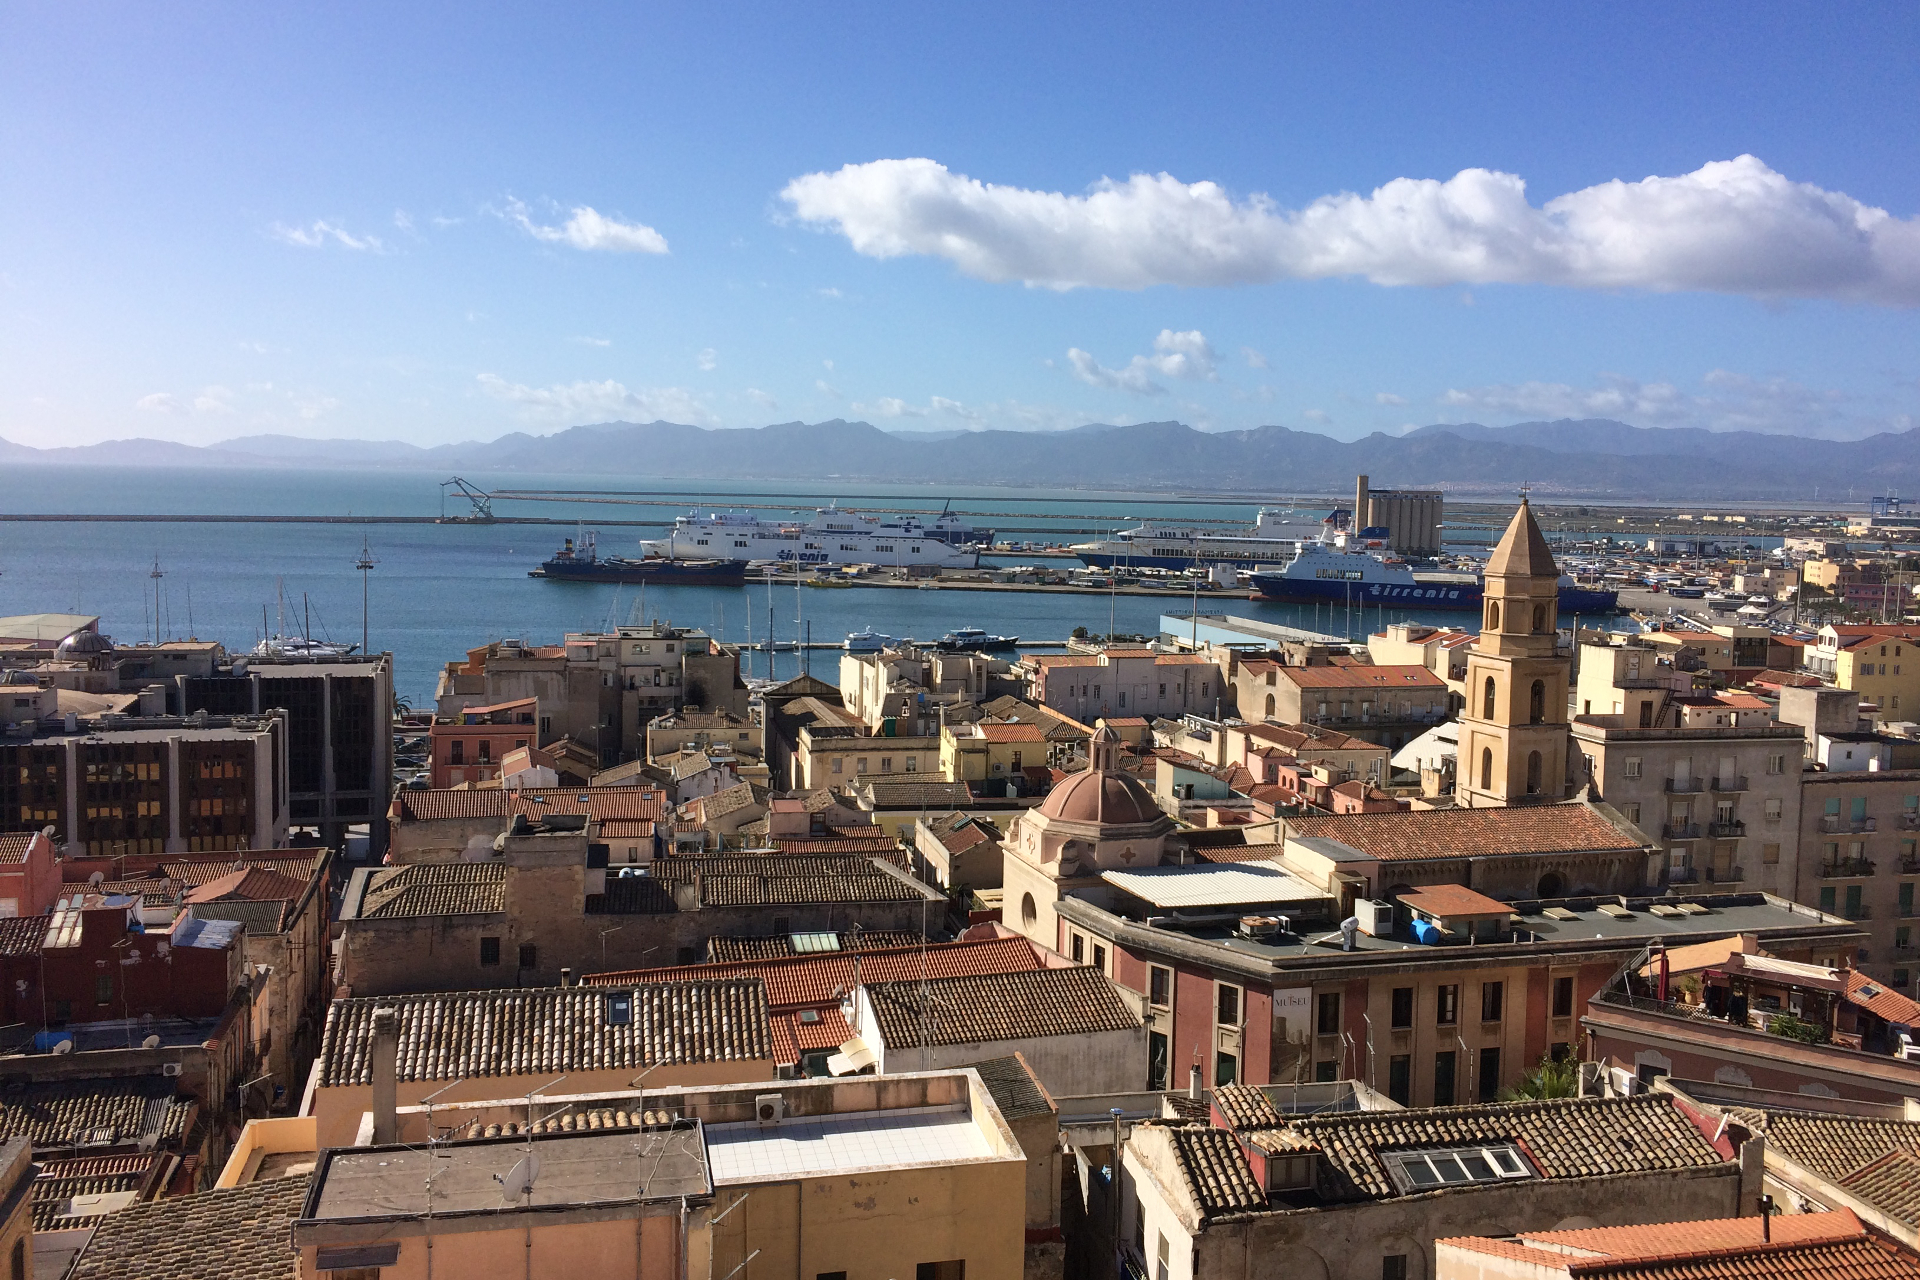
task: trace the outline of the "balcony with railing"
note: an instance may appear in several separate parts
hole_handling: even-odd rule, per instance
[[[1701,878],[1700,869],[1692,867],[1669,867],[1666,874],[1666,880],[1669,885],[1698,883]]]
[[[1820,819],[1819,830],[1824,833],[1870,833],[1877,830],[1876,818],[1870,817],[1854,817],[1827,815]]]
[[[1667,792],[1674,794],[1698,794],[1702,792],[1705,786],[1704,780],[1698,777],[1670,778],[1666,780],[1665,788]]]
[[[1749,789],[1748,779],[1745,775],[1724,777],[1718,776],[1713,778],[1711,785],[1712,791],[1725,793],[1744,792]]]
[[[1715,838],[1738,838],[1746,836],[1746,824],[1740,820],[1729,819],[1712,821],[1708,826],[1709,834]]]
[[[1899,861],[1900,873],[1907,875],[1920,874],[1920,854],[1901,854]]]
[[[1842,858],[1821,864],[1819,874],[1821,878],[1845,878],[1870,876],[1874,874],[1875,864],[1871,859],[1861,858]]]
[[[1920,811],[1905,810],[1898,816],[1897,821],[1898,828],[1904,830],[1920,830]]]
[[[1865,904],[1845,904],[1841,908],[1839,913],[1846,919],[1852,921],[1866,920],[1872,918],[1872,908]]]
[[[1744,867],[1734,866],[1722,869],[1708,868],[1706,878],[1710,883],[1721,884],[1744,882]]]
[[[1702,830],[1699,824],[1691,822],[1676,823],[1670,822],[1662,825],[1663,838],[1670,841],[1681,840],[1692,840],[1701,838]]]

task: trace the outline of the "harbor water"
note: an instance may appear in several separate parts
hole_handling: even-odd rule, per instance
[[[796,640],[833,641],[866,627],[897,637],[933,638],[967,625],[1032,641],[1064,641],[1075,628],[1151,635],[1163,613],[1188,613],[1193,597],[1174,591],[1147,596],[865,588],[623,586],[545,581],[527,576],[575,530],[563,525],[443,523],[0,522],[0,615],[47,612],[98,614],[102,630],[123,642],[196,636],[242,651],[273,630],[357,644],[362,635],[362,580],[355,568],[364,541],[376,565],[367,576],[367,631],[372,648],[394,654],[396,691],[416,706],[430,701],[439,667],[491,639],[554,643],[565,633],[654,618],[706,629],[726,641]],[[434,518],[441,511],[440,477],[424,473],[34,466],[0,469],[0,512]],[[1063,530],[1002,535],[1067,543],[1098,519],[1249,522],[1260,504],[1193,501],[1162,495],[957,488],[951,492],[860,484],[857,506],[937,511],[950,498],[980,526]],[[1244,593],[1201,594],[1200,609],[1358,638],[1400,619],[1469,626],[1474,615],[1291,606],[1247,599]],[[469,476],[480,486],[702,492],[701,508],[725,507],[730,494],[791,494],[797,513],[843,496],[804,485],[663,481],[656,477]],[[592,518],[664,522],[695,505],[585,506],[556,503],[516,503],[495,514],[589,519],[603,553],[630,553],[648,528],[594,522]],[[828,680],[837,677],[836,653],[747,654],[751,675],[791,676],[805,664]]]

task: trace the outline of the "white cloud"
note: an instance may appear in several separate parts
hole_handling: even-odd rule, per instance
[[[187,402],[170,393],[162,392],[154,392],[139,398],[135,403],[135,407],[144,411],[178,415],[190,413],[191,409]]]
[[[1382,391],[1375,394],[1374,399],[1376,403],[1385,406],[1404,406],[1407,402],[1405,397],[1394,393]]]
[[[850,407],[854,413],[885,418],[914,417],[925,417],[927,411],[910,404],[897,397],[880,397],[870,404],[854,403]]]
[[[815,385],[818,392],[831,398],[838,399],[843,398],[840,390],[822,379],[817,379]]]
[[[397,229],[407,233],[413,233],[415,229],[413,219],[405,210],[396,209],[393,216],[393,222]]]
[[[1255,369],[1267,369],[1269,365],[1267,355],[1251,347],[1243,346],[1241,352],[1248,367]]]
[[[1332,419],[1330,415],[1324,411],[1317,409],[1309,409],[1302,412],[1302,418],[1313,423],[1323,425],[1331,423]]]
[[[639,421],[665,420],[703,426],[719,425],[716,416],[690,392],[677,387],[631,390],[615,380],[583,381],[540,388],[510,382],[487,372],[477,377],[482,390],[491,397],[520,406],[529,417],[573,423],[619,419]]]
[[[340,405],[337,399],[312,392],[291,394],[289,397],[299,417],[306,421],[314,421]]]
[[[718,362],[717,351],[713,348],[709,347],[701,350],[696,357],[696,362],[698,369],[704,372],[709,372],[717,368]]]
[[[778,400],[771,394],[756,388],[749,387],[742,394],[753,403],[769,410],[778,410],[780,406]]]
[[[781,193],[801,219],[841,232],[857,252],[880,259],[916,254],[945,257],[970,276],[1062,289],[1081,287],[1215,286],[1356,275],[1382,285],[1537,283],[1586,288],[1722,292],[1767,297],[1824,297],[1920,306],[1920,219],[1900,218],[1841,193],[1791,181],[1748,154],[1677,176],[1602,183],[1531,206],[1521,177],[1485,169],[1465,169],[1448,180],[1395,178],[1365,196],[1339,192],[1292,211],[1259,194],[1238,201],[1214,182],[1184,183],[1165,173],[1099,181],[1084,196],[994,185],[956,174],[930,159],[888,159],[798,176]]]
[[[575,206],[565,224],[557,227],[537,223],[530,217],[526,204],[516,199],[510,199],[502,216],[536,239],[547,243],[561,243],[583,251],[634,252],[664,255],[669,252],[667,241],[657,230],[644,224],[623,222],[602,214],[588,206]]]
[[[611,346],[611,339],[580,335],[569,339],[572,343],[598,348],[606,348]]]
[[[1201,330],[1175,332],[1165,328],[1155,338],[1153,355],[1135,355],[1127,365],[1117,369],[1103,366],[1089,353],[1078,348],[1068,349],[1068,360],[1074,376],[1091,385],[1115,388],[1139,395],[1153,396],[1165,394],[1167,390],[1153,380],[1153,375],[1192,380],[1218,381],[1217,359]]]
[[[1904,431],[1914,424],[1913,414],[1845,392],[1815,388],[1781,377],[1760,377],[1714,369],[1703,376],[1696,390],[1663,381],[1645,382],[1609,373],[1587,387],[1540,381],[1448,390],[1439,398],[1448,419],[1548,420],[1566,418],[1609,418],[1644,427],[1691,427],[1719,431],[1739,430],[1850,440],[1883,431]]]
[[[275,223],[269,228],[269,234],[284,243],[298,247],[316,249],[334,243],[350,250],[380,252],[385,248],[380,238],[370,235],[355,236],[336,223],[323,220],[316,220],[307,226],[297,226]]]
[[[845,296],[839,288],[830,286],[818,289],[817,292],[820,296],[831,299],[841,299]]]
[[[205,413],[230,414],[236,411],[231,401],[234,395],[230,389],[220,386],[208,386],[202,390],[192,403],[195,411]]]

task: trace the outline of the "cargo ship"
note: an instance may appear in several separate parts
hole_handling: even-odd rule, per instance
[[[1252,527],[1242,534],[1147,524],[1114,533],[1109,539],[1072,545],[1069,550],[1089,567],[1153,569],[1176,571],[1221,565],[1244,569],[1286,564],[1302,542],[1318,537],[1320,522],[1306,523],[1292,513],[1261,508]]]
[[[638,559],[618,556],[598,557],[594,533],[588,532],[577,539],[567,538],[561,550],[535,570],[528,571],[530,577],[579,582],[647,583],[666,585],[741,586],[746,581],[747,561],[708,558],[682,559],[651,555]]]
[[[812,565],[870,564],[885,567],[975,568],[994,531],[977,528],[947,509],[927,523],[911,515],[888,521],[831,506],[817,510],[812,521],[764,521],[751,514],[720,512],[679,517],[666,537],[642,542],[643,551],[664,556],[710,556],[722,548],[747,560]]]

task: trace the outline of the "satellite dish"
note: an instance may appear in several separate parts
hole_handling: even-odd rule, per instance
[[[538,1176],[540,1164],[537,1156],[529,1154],[520,1158],[504,1176],[497,1174],[493,1176],[501,1187],[503,1199],[511,1204],[530,1193]]]
[[[141,1047],[148,1050],[154,1049],[159,1047],[161,1042],[161,1036],[157,1034],[151,1034],[143,1039]]]
[[[61,1055],[70,1054],[74,1048],[74,1042],[70,1039],[63,1039],[54,1045],[51,1052],[55,1055]]]
[[[103,871],[95,870],[89,877],[88,882],[90,886],[97,888],[104,883],[106,878]]]

